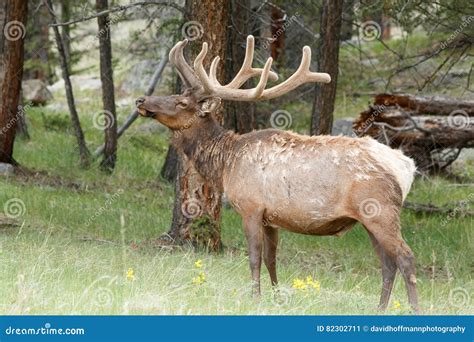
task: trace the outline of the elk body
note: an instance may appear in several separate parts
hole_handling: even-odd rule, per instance
[[[208,75],[201,64],[208,50],[205,42],[191,69],[182,53],[187,41],[178,42],[170,53],[170,60],[176,68],[186,87],[184,94],[164,97],[151,96],[138,99],[137,106],[141,115],[154,118],[174,131],[174,143],[192,162],[202,177],[220,187],[237,212],[241,215],[248,244],[250,266],[255,292],[260,294],[260,274],[262,255],[273,285],[277,285],[276,256],[279,227],[297,233],[312,235],[343,235],[358,221],[365,227],[382,265],[383,284],[379,308],[384,310],[388,305],[397,269],[403,274],[410,303],[415,311],[419,310],[416,291],[414,255],[402,237],[400,226],[400,210],[413,180],[415,169],[413,161],[398,151],[381,144],[370,138],[357,138],[322,136],[305,136],[285,131],[270,129],[239,135],[221,128],[212,114],[219,107],[220,99],[238,101],[256,101],[275,98],[307,82],[330,82],[329,74],[309,72],[311,50],[304,46],[301,65],[289,79],[269,89],[264,89],[268,79],[277,80],[277,75],[270,71],[272,61],[270,57],[263,69],[252,68],[254,37],[248,36],[245,60],[241,69],[233,81],[226,85],[220,85],[215,76],[219,58],[213,60]],[[259,85],[252,89],[238,89],[247,79],[260,75]]]

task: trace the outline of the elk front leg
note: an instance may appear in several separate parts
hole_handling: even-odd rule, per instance
[[[252,276],[253,284],[252,288],[252,292],[255,297],[260,297],[260,279],[262,252],[262,226],[263,212],[256,212],[243,218],[244,230],[248,245],[249,261]]]
[[[268,226],[264,226],[264,258],[264,262],[267,268],[270,275],[272,286],[276,286],[278,282],[277,283],[276,262],[276,254],[278,242],[278,229]]]

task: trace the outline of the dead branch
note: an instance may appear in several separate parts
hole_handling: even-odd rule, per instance
[[[153,93],[158,82],[169,59],[169,53],[170,49],[167,49],[162,57],[160,62],[151,79],[148,87],[145,92],[145,96],[149,96]],[[138,117],[138,112],[136,107],[129,115],[122,126],[119,127],[117,131],[117,139],[119,139],[122,135],[133,123]],[[104,144],[99,147],[96,150],[93,154],[93,157],[96,158],[100,156],[104,151],[105,146]]]
[[[120,5],[110,9],[106,10],[78,19],[71,20],[67,22],[59,23],[53,23],[49,25],[51,27],[66,26],[86,21],[115,12],[124,11],[130,8],[138,6],[145,6],[152,5],[167,6],[171,7],[185,14],[186,14],[185,8],[180,6],[172,1],[155,1],[152,0],[148,1],[140,1],[133,3],[125,5]]]

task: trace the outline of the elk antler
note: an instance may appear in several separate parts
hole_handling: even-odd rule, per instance
[[[183,51],[189,40],[186,39],[178,42],[170,51],[169,54],[169,59],[171,63],[176,69],[178,73],[186,88],[202,87],[200,80],[196,76],[195,72],[189,65],[184,57]]]
[[[242,101],[257,101],[266,100],[278,97],[289,92],[304,83],[316,82],[329,83],[331,80],[329,74],[312,72],[309,70],[311,59],[311,50],[307,45],[303,49],[303,54],[300,66],[294,74],[285,81],[269,89],[264,89],[269,78],[273,80],[277,80],[277,75],[270,70],[273,59],[269,57],[263,69],[252,68],[252,64],[254,49],[254,41],[253,36],[248,36],[246,54],[244,62],[240,70],[233,80],[228,84],[223,86],[217,81],[216,74],[219,57],[215,57],[211,64],[209,75],[206,72],[203,66],[203,61],[207,53],[208,48],[207,43],[203,43],[202,50],[196,58],[194,62],[194,71],[201,82],[205,92],[212,96],[215,96],[225,100]],[[259,75],[261,76],[258,84],[255,88],[249,89],[238,89],[248,78]]]

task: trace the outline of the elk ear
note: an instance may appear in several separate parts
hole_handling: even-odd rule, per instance
[[[208,98],[200,102],[199,105],[198,113],[197,113],[199,117],[205,117],[216,112],[219,108],[221,103],[221,99],[217,97],[212,97],[214,98]]]

